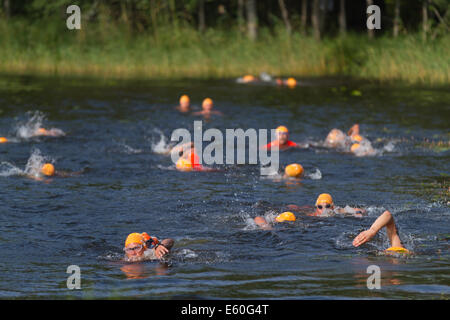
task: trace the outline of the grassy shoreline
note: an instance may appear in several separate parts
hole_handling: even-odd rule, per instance
[[[450,36],[424,43],[418,34],[396,38],[382,37],[369,41],[365,35],[349,35],[343,38],[327,38],[318,43],[311,37],[295,33],[288,37],[281,28],[272,32],[262,29],[258,41],[252,42],[235,30],[208,30],[203,35],[191,28],[176,29],[170,28],[160,28],[157,34],[132,34],[124,27],[107,24],[86,25],[81,31],[71,31],[52,24],[37,24],[29,25],[24,21],[1,21],[0,26],[0,73],[11,74],[74,76],[127,79],[137,78],[146,79],[178,79],[189,78],[208,79],[231,78],[264,72],[277,76],[314,77],[319,76],[348,76],[389,82],[398,80],[408,83],[439,85],[450,83]]]

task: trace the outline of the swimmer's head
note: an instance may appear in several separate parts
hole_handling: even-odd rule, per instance
[[[297,84],[297,82],[295,78],[289,77],[291,78],[288,78],[285,82],[286,85],[291,88],[295,87]]]
[[[287,166],[286,166],[285,170],[285,174],[289,177],[293,177],[298,178],[296,177],[301,177],[304,171],[303,167],[299,164],[294,163]]]
[[[192,171],[193,169],[192,162],[187,159],[183,158],[179,158],[176,164],[176,168],[181,171]]]
[[[276,131],[279,144],[281,145],[285,144],[288,140],[289,134],[288,128],[284,126],[280,126],[276,128]]]
[[[295,215],[291,212],[284,212],[280,214],[274,219],[278,222],[291,221],[295,221],[296,219]]]
[[[146,248],[146,240],[143,234],[139,233],[130,233],[126,239],[125,243],[124,250],[129,260],[134,260],[142,256]]]
[[[0,137],[0,143],[4,143],[8,142],[8,139],[5,137]]]
[[[330,147],[336,147],[343,144],[345,141],[346,136],[341,130],[337,129],[332,129],[326,138],[325,143],[327,145]]]
[[[188,110],[190,105],[190,100],[189,96],[185,95],[182,95],[180,98],[179,102],[180,104],[180,108],[183,110]]]
[[[49,163],[45,163],[42,167],[41,169],[41,173],[46,176],[53,176],[55,173],[55,169],[53,164]]]
[[[319,195],[316,201],[316,210],[321,214],[325,211],[334,209],[334,205],[333,200],[330,194],[324,193]]]
[[[202,107],[203,109],[208,111],[212,110],[213,106],[213,103],[212,99],[208,98],[206,98],[203,100]]]
[[[244,77],[243,75],[242,81],[243,83],[247,83],[255,81],[257,79],[252,75],[245,75]]]
[[[355,152],[360,148],[360,144],[359,143],[356,143],[352,144],[351,148],[351,152]]]

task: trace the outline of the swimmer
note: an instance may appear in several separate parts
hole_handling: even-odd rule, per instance
[[[290,205],[286,206],[291,210],[298,211],[306,211],[306,214],[310,216],[323,216],[321,217],[333,216],[337,214],[346,215],[351,215],[356,217],[360,217],[367,212],[365,209],[359,208],[354,208],[347,206],[344,208],[339,207],[335,207],[331,194],[323,193],[318,196],[315,206],[315,210],[311,213],[309,209],[312,207],[306,206],[300,207],[296,205]]]
[[[213,103],[212,99],[208,98],[206,98],[203,100],[202,107],[202,111],[194,112],[193,115],[202,115],[206,117],[208,117],[212,115],[223,115],[223,113],[219,111],[213,110]]]
[[[276,78],[275,80],[275,84],[280,85],[278,86],[284,85],[289,87],[290,88],[294,88],[298,83],[296,79],[292,77],[290,77],[286,79]]]
[[[289,221],[293,222],[297,220],[296,219],[295,215],[291,212],[284,212],[278,215],[277,215],[273,221],[273,223],[279,223]],[[272,229],[272,225],[265,218],[261,216],[258,216],[254,218],[255,225],[256,224],[262,229],[266,230],[270,230]]]
[[[332,129],[326,138],[324,143],[325,147],[332,148],[337,148],[350,151],[352,153],[357,156],[370,156],[376,154],[376,151],[372,146],[369,140],[360,135],[359,124],[354,124],[349,130],[345,136],[345,133],[338,129]]]
[[[5,137],[0,137],[0,144],[5,143],[9,142],[7,141],[9,140]]]
[[[214,168],[210,168],[202,166],[199,162],[199,158],[197,154],[193,145],[192,143],[190,150],[184,151],[182,156],[177,160],[176,166],[177,170],[185,172],[194,171],[201,171],[205,172],[207,171],[211,172],[212,171],[221,171],[219,170]]]
[[[35,174],[28,174],[26,175],[27,177],[35,180],[42,181],[44,177],[60,177],[64,178],[68,177],[77,176],[83,173],[86,170],[83,170],[75,172],[70,172],[66,171],[56,170],[54,165],[50,163],[44,163],[39,171]]]
[[[335,128],[330,131],[325,140],[325,146],[331,148],[342,148],[342,149],[350,147],[351,144],[360,142],[365,139],[360,135],[359,128],[359,124],[354,124],[348,131],[347,135],[340,130]]]
[[[381,216],[377,218],[370,228],[362,232],[354,238],[353,243],[354,246],[357,247],[365,243],[370,241],[383,227],[386,227],[387,235],[390,241],[391,247],[385,250],[385,254],[394,254],[398,253],[403,254],[407,254],[412,253],[405,248],[402,244],[399,236],[397,230],[394,219],[392,215],[389,211],[385,211]]]
[[[179,106],[176,107],[176,111],[177,110],[183,113],[186,113],[190,111],[190,100],[189,96],[185,95],[182,95],[179,100]]]
[[[257,82],[259,81],[255,76],[251,75],[244,75],[236,80],[237,83],[248,83]]]
[[[174,239],[165,239],[160,241],[155,237],[150,236],[145,232],[143,233],[133,233],[129,234],[125,242],[125,245],[123,249],[125,251],[125,255],[124,260],[130,262],[134,262],[160,259],[169,253],[174,244]]]
[[[308,146],[309,145],[304,145],[300,146],[300,145],[294,142],[289,140],[289,132],[286,126],[280,126],[276,128],[277,140],[275,140],[269,143],[265,146],[262,148],[269,149],[269,150],[273,147],[278,146],[279,150],[282,151],[286,150],[290,148],[307,148]]]
[[[34,131],[33,136],[49,136],[54,137],[65,136],[65,133],[61,130],[56,128],[52,128],[48,130],[44,128],[40,127]]]

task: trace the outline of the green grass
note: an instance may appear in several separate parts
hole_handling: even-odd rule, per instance
[[[369,41],[365,35],[350,35],[344,38],[326,38],[319,42],[310,37],[295,33],[289,37],[281,27],[273,31],[261,29],[258,41],[252,42],[236,30],[208,30],[202,34],[187,26],[179,29],[159,27],[157,34],[146,32],[132,34],[126,25],[116,25],[104,21],[96,24],[83,23],[81,31],[70,31],[65,28],[65,21],[57,21],[31,24],[23,20],[0,20],[0,73],[52,75],[66,76],[75,75],[106,78],[132,78],[167,79],[196,78],[205,79],[238,77],[244,74],[258,74],[264,71],[275,76],[332,76],[341,75],[386,81],[400,80],[409,83],[448,84],[450,79],[450,36],[424,43],[418,34],[395,39],[384,37]]]

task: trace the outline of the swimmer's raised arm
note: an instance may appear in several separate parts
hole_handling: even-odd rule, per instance
[[[155,254],[158,259],[160,259],[166,254],[170,251],[174,244],[174,240],[172,239],[165,239],[155,246]]]
[[[350,136],[355,135],[359,135],[359,124],[354,124],[349,130],[347,134]]]
[[[353,240],[353,246],[357,247],[369,241],[376,235],[378,231],[384,227],[386,227],[388,237],[391,243],[391,246],[396,247],[403,247],[402,245],[396,229],[394,220],[392,215],[389,211],[385,211],[381,216],[376,219],[376,220],[369,229],[362,232]]]

